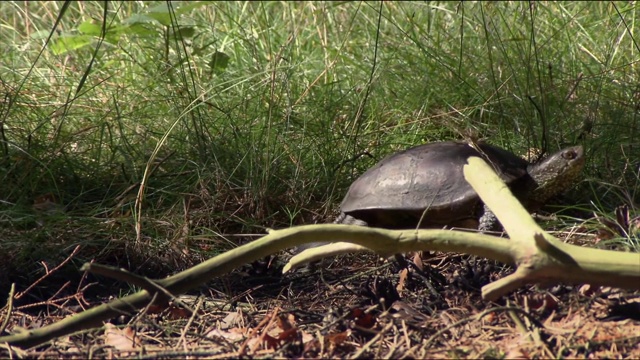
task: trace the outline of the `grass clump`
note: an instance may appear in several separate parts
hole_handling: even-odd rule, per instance
[[[638,157],[636,63],[638,47],[632,33],[638,11],[635,4],[590,2],[560,3],[356,3],[222,2],[210,3],[50,2],[0,4],[1,43],[0,77],[5,95],[0,116],[0,178],[3,184],[0,212],[3,231],[22,240],[30,230],[58,233],[81,222],[92,244],[124,244],[128,255],[136,248],[142,258],[169,258],[170,272],[237,243],[229,234],[262,233],[264,228],[326,221],[351,180],[388,153],[420,143],[447,139],[480,138],[522,154],[532,146],[550,152],[569,144],[582,143],[590,154],[586,180],[596,188],[635,183]],[[3,241],[2,247],[28,255],[33,253],[17,245],[36,240]],[[63,221],[42,220],[42,213],[54,212]],[[619,197],[601,200],[615,205]],[[633,205],[636,193],[626,199]]]

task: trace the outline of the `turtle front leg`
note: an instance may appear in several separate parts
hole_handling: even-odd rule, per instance
[[[333,223],[336,224],[354,225],[367,227],[368,223],[365,221],[346,214],[341,212],[339,216],[335,219]]]

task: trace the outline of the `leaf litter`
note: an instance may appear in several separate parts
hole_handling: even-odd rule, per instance
[[[1,357],[76,358],[229,358],[246,357],[269,358],[403,358],[501,357],[525,359],[546,358],[640,358],[640,293],[608,288],[558,285],[544,290],[535,286],[521,289],[496,302],[485,302],[480,295],[480,286],[510,273],[511,268],[486,260],[461,255],[433,253],[412,260],[421,266],[399,270],[395,265],[370,254],[347,255],[326,261],[316,270],[277,277],[278,268],[257,274],[239,270],[217,280],[196,294],[180,296],[180,301],[115,319],[101,327],[57,339],[45,345],[23,350],[5,345],[0,352]],[[83,309],[101,303],[100,299],[87,300],[81,292],[62,301],[52,298],[42,303],[37,314],[28,304],[15,307],[8,322],[7,331],[44,326]],[[77,289],[87,290],[87,284],[78,284]]]

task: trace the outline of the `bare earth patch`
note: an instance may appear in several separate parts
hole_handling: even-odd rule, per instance
[[[61,338],[42,346],[24,350],[4,345],[1,357],[76,358],[226,358],[234,357],[282,358],[479,358],[640,358],[640,294],[612,289],[560,286],[547,289],[531,288],[518,291],[496,303],[482,301],[479,288],[484,284],[508,273],[511,269],[488,261],[452,254],[432,254],[413,258],[412,270],[400,270],[394,264],[380,260],[375,255],[361,254],[329,260],[310,271],[299,271],[291,275],[279,276],[278,261],[253,264],[213,283],[198,295],[184,296],[169,307],[150,307],[132,316],[124,315],[99,329]],[[43,326],[102,302],[85,300],[81,291],[64,301],[47,301],[34,312],[34,307],[23,305],[12,311],[6,331]]]

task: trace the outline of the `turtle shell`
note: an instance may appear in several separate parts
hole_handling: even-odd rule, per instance
[[[476,149],[467,143],[450,141],[426,144],[408,149],[391,155],[381,161],[353,182],[341,205],[341,211],[372,226],[391,228],[422,227],[431,227],[444,225],[470,227],[475,227],[475,224],[457,223],[469,219],[477,221],[482,211],[481,202],[477,194],[463,177],[463,167],[470,156],[479,156],[491,163],[499,176],[512,188],[525,188],[530,180],[527,170],[529,162],[503,149],[484,143],[476,144]]]

